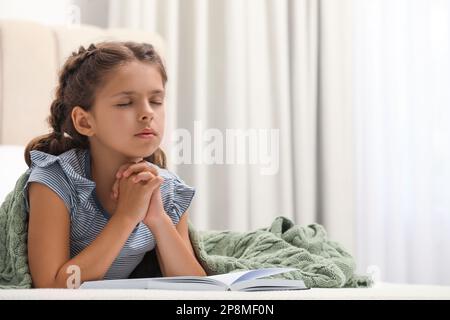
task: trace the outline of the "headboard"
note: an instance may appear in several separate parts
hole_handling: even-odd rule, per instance
[[[81,45],[87,46],[91,43],[107,40],[125,40],[152,43],[164,60],[165,54],[164,41],[160,35],[139,30],[121,29],[102,29],[97,27],[85,25],[71,27],[59,26],[50,26],[28,21],[0,20],[0,144],[9,145],[26,145],[33,137],[50,132],[46,120],[49,114],[50,106],[56,88],[58,71],[67,57]]]

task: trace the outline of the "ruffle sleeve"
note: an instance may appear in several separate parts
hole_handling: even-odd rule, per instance
[[[53,155],[37,150],[30,151],[31,165],[29,169],[30,175],[24,189],[25,200],[27,212],[29,212],[28,193],[28,187],[31,182],[38,182],[44,184],[56,193],[64,202],[70,214],[72,215],[77,203],[82,203],[86,202],[95,186],[95,183],[87,179],[76,172],[74,165],[76,158],[75,154],[71,154],[71,152],[67,152],[58,156]]]
[[[195,188],[188,185],[177,175],[165,169],[158,168],[158,172],[160,176],[164,179],[160,187],[163,204],[164,208],[166,212],[170,217],[176,226],[184,212],[187,210],[190,205],[195,194]]]

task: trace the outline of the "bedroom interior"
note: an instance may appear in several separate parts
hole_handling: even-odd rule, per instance
[[[449,257],[447,251],[449,220],[443,216],[426,219],[417,213],[412,222],[388,209],[396,226],[403,221],[415,228],[422,226],[420,238],[415,238],[404,230],[393,234],[387,217],[357,215],[359,211],[377,209],[378,185],[362,185],[353,169],[362,170],[364,165],[349,156],[356,144],[362,151],[364,142],[353,136],[352,122],[362,118],[361,113],[347,117],[351,112],[349,101],[354,98],[348,84],[352,80],[340,74],[349,66],[351,45],[346,37],[315,39],[320,25],[323,35],[331,36],[332,29],[347,30],[339,15],[346,11],[331,4],[318,8],[313,0],[301,8],[288,1],[281,8],[270,2],[264,8],[265,15],[272,9],[280,15],[273,25],[258,16],[263,8],[257,5],[250,21],[275,28],[280,27],[281,10],[290,8],[306,17],[314,17],[313,12],[320,10],[325,22],[309,20],[309,26],[292,19],[290,28],[309,35],[308,42],[321,41],[322,47],[336,45],[336,57],[329,51],[320,57],[317,46],[308,47],[308,52],[302,52],[298,43],[283,51],[275,51],[251,61],[260,41],[268,45],[262,37],[254,40],[239,37],[231,25],[226,29],[213,24],[209,34],[201,32],[224,8],[227,14],[236,13],[241,4],[222,4],[217,7],[205,7],[203,2],[194,0],[185,17],[178,16],[186,4],[170,1],[164,4],[157,0],[151,5],[141,2],[138,10],[120,1],[101,1],[91,4],[86,1],[68,1],[71,18],[82,19],[74,23],[48,22],[17,18],[13,13],[10,17],[0,16],[0,174],[0,204],[4,201],[22,174],[28,169],[23,156],[25,146],[33,137],[50,132],[46,120],[54,94],[58,71],[67,57],[81,45],[111,40],[152,43],[169,67],[169,106],[177,106],[168,111],[168,134],[163,141],[163,149],[170,150],[172,141],[170,133],[181,126],[194,131],[194,121],[199,120],[218,130],[247,128],[276,129],[301,118],[288,134],[282,130],[280,148],[280,170],[276,175],[263,177],[259,167],[235,164],[221,174],[220,163],[195,165],[169,162],[170,166],[196,186],[203,201],[195,200],[191,213],[194,224],[190,230],[192,239],[201,231],[204,243],[194,248],[197,255],[204,254],[201,261],[211,263],[212,257],[201,251],[215,231],[249,232],[261,228],[282,228],[292,222],[299,227],[299,235],[317,230],[315,224],[324,226],[324,243],[334,241],[352,256],[351,276],[345,275],[345,283],[354,275],[374,282],[370,285],[332,285],[297,291],[259,292],[188,292],[191,300],[253,300],[350,299],[373,300],[396,299],[450,299]],[[187,296],[184,291],[145,290],[131,290],[0,289],[0,299],[84,299],[180,300]],[[413,249],[405,245],[409,238],[425,256],[429,247],[444,254],[432,255],[430,275],[422,275],[427,266],[407,267],[415,259]],[[275,105],[280,97],[288,106],[303,105],[301,111],[280,108],[277,114],[266,100],[265,91],[272,84],[277,92],[269,97]],[[228,35],[242,45],[247,41],[249,46],[235,51],[213,38],[214,34]],[[290,67],[272,57],[280,53],[285,58],[294,53],[300,57],[298,61],[290,57],[295,74],[277,72],[275,65],[284,70]],[[233,103],[234,92],[242,101],[233,106],[233,112],[249,103],[248,112],[231,114],[221,110]],[[214,74],[228,75],[233,73],[233,58],[238,68],[243,66],[242,77],[215,79]],[[324,70],[302,74],[298,68],[319,64]],[[436,221],[441,222],[438,230],[441,237],[430,239],[426,232],[434,227]],[[257,71],[261,65],[273,58],[272,72]],[[202,14],[210,15],[208,19],[199,19],[191,29],[185,26],[192,24],[191,18]],[[284,95],[282,85],[297,86],[302,88]],[[446,16],[438,15],[439,27],[449,28]],[[385,230],[386,242],[376,243],[378,230]],[[379,153],[368,151],[364,156],[375,162],[380,157]],[[374,144],[381,143],[371,132],[360,129]],[[249,179],[235,188],[232,180],[244,176]],[[221,182],[224,191],[210,191],[217,181]],[[379,122],[364,120],[359,125],[376,126]],[[252,123],[260,105],[265,113]],[[136,12],[144,9],[156,9],[148,16]],[[197,50],[187,51],[190,40],[198,45]],[[176,32],[170,28],[170,23],[179,18]],[[156,18],[154,24],[142,22],[147,16]],[[208,106],[217,104],[217,114],[207,110]],[[272,81],[257,80],[264,75],[273,77]],[[302,89],[311,90],[312,95],[301,96]],[[352,77],[363,77],[363,72],[353,71]],[[401,189],[406,180],[392,182]],[[240,87],[249,88],[250,94],[242,94]],[[364,36],[355,32],[352,36],[358,40]],[[441,58],[449,53],[447,48],[440,52]],[[253,27],[248,23],[246,30],[250,35]],[[177,8],[177,16],[172,16],[173,5]],[[167,19],[156,20],[157,12]],[[283,49],[289,45],[274,41]],[[308,107],[319,105],[323,108],[316,110]],[[286,145],[299,147],[288,151]],[[235,204],[229,204],[229,199],[237,199]],[[372,50],[366,43],[365,52]],[[397,175],[390,166],[388,172]],[[444,204],[439,210],[449,210]],[[355,57],[355,63],[364,64]],[[393,251],[389,255],[389,242]],[[372,190],[376,196],[367,195]]]

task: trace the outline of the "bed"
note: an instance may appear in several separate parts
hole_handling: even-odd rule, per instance
[[[106,299],[119,300],[231,300],[317,300],[325,299],[330,300],[403,300],[407,299],[416,300],[426,299],[439,300],[446,300],[450,299],[450,287],[425,285],[415,285],[384,283],[377,283],[371,288],[351,288],[329,289],[315,288],[307,290],[289,291],[259,292],[229,292],[209,291],[205,292],[199,291],[153,290],[132,290],[128,289],[124,290],[74,289],[24,289],[0,290],[0,300],[8,299],[59,300],[102,300]]]
[[[159,35],[135,30],[115,29],[105,30],[91,26],[69,27],[51,27],[32,22],[22,21],[0,21],[0,171],[2,182],[0,189],[0,203],[13,188],[16,180],[27,168],[23,156],[24,147],[32,138],[48,131],[45,120],[48,113],[56,81],[57,71],[67,55],[81,44],[85,45],[102,40],[129,40],[151,42],[164,57],[164,41]],[[283,300],[314,299],[450,299],[450,287],[425,285],[415,285],[384,283],[377,283],[370,289],[313,289],[301,291],[254,292],[219,292],[144,290],[106,290],[18,289],[0,290],[0,300],[7,299],[152,299],[182,300],[187,298],[195,300],[217,300],[236,299],[266,300],[279,299]]]

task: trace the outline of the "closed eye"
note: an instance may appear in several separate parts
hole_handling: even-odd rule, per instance
[[[125,107],[130,105],[134,102],[131,101],[127,103],[124,103],[118,104],[115,106],[121,107]],[[150,104],[160,106],[164,103],[161,102],[153,101],[150,101]]]
[[[128,106],[132,104],[132,102],[127,102],[129,103],[117,104],[116,106],[120,107],[124,107]]]

